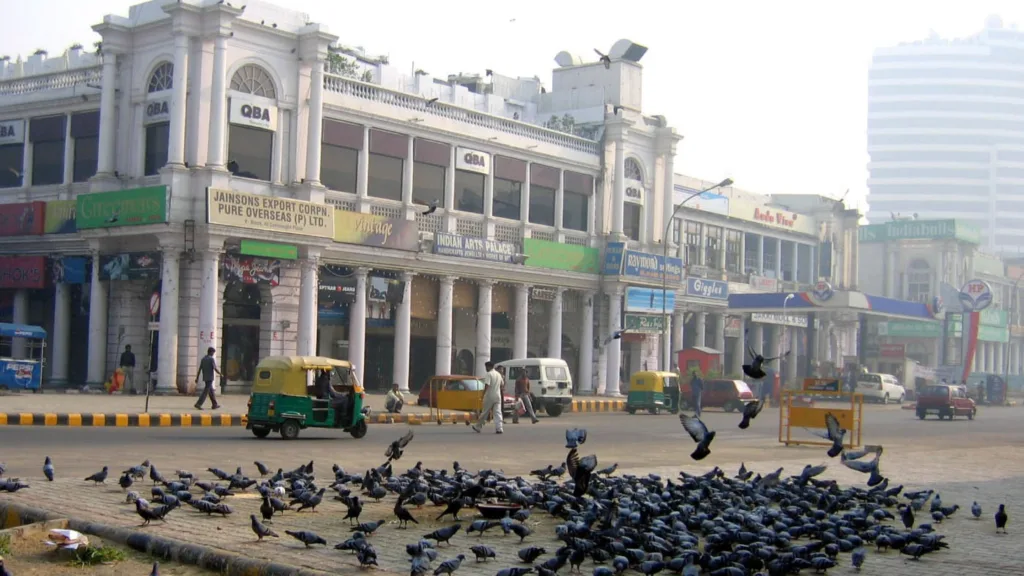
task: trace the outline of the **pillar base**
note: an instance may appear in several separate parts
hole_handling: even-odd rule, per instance
[[[608,398],[623,398],[626,396],[625,395],[621,393],[616,391],[617,392],[607,392],[601,395],[602,396]]]
[[[308,201],[321,204],[325,203],[325,195],[327,188],[319,182],[313,182],[305,181],[295,185],[296,187],[296,198],[302,200]]]

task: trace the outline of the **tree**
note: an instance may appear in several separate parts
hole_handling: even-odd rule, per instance
[[[327,63],[327,72],[333,74],[350,78],[358,78],[360,75],[360,69],[355,60],[346,57],[338,53],[332,52],[328,54]]]

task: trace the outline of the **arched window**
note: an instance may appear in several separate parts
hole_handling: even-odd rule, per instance
[[[248,64],[241,67],[233,76],[231,80],[230,89],[239,92],[271,99],[277,98],[275,85],[270,75],[260,66],[253,64]]]
[[[149,80],[147,92],[154,93],[172,89],[173,87],[173,63],[169,62],[163,62],[154,70]]]
[[[643,208],[644,196],[642,192],[636,196],[628,194],[628,189],[623,209],[623,232],[630,240],[639,241],[641,236],[641,224],[643,220]],[[624,175],[626,180],[643,181],[643,172],[639,164],[633,158],[627,158],[624,163]],[[636,186],[633,184],[627,184],[627,189]]]
[[[928,302],[931,297],[931,290],[932,286],[931,277],[931,271],[928,262],[922,259],[917,259],[911,262],[907,270],[907,296],[909,300],[919,302]]]
[[[625,163],[624,171],[626,180],[627,179],[642,181],[643,179],[643,173],[638,163],[633,158],[626,158]]]

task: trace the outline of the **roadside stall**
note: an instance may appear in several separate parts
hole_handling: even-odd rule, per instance
[[[0,323],[0,388],[32,390],[36,391],[40,390],[44,363],[47,332],[43,328],[36,326],[6,323]]]

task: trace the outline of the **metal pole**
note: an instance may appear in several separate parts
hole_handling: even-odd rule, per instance
[[[712,186],[694,193],[683,200],[674,210],[667,220],[662,238],[663,250],[663,258],[661,271],[662,283],[662,321],[661,334],[662,351],[665,347],[665,340],[668,336],[667,289],[667,264],[669,243],[669,236],[675,217],[686,204],[691,200],[702,195],[703,193],[723,187],[731,186],[733,182],[729,177]],[[667,354],[661,361],[663,371],[670,371],[670,362]],[[684,231],[680,225],[680,245],[682,245]]]
[[[1010,349],[1012,341],[1012,331],[1011,327],[1016,309],[1018,285],[1023,277],[1024,279],[1024,273],[1017,277],[1011,289],[1011,300],[1009,309],[1007,329],[1008,333],[1008,338],[1004,352],[1004,364],[1003,368],[1004,376],[1004,392],[1003,394],[1005,403],[1009,388],[1010,356]]]
[[[783,356],[786,354],[781,350],[785,347],[788,352],[789,350],[789,345],[786,340],[788,333],[788,327],[786,311],[786,307],[790,299],[794,298],[794,294],[788,293],[784,299],[782,309],[782,327],[778,355]],[[782,366],[783,362],[789,362],[789,357],[779,358],[779,370],[782,372],[780,380],[784,380],[785,375]],[[785,383],[782,382],[783,388]]]

